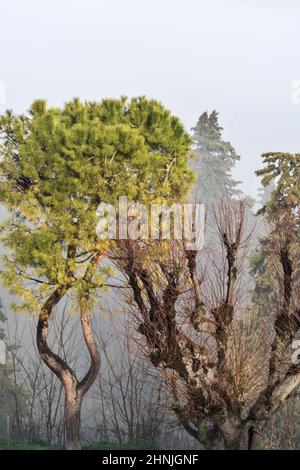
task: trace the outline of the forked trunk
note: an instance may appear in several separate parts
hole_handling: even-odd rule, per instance
[[[90,367],[83,379],[79,382],[75,373],[67,363],[50,349],[47,343],[48,329],[48,322],[52,311],[66,292],[66,289],[58,288],[49,298],[41,311],[37,327],[37,346],[41,357],[44,362],[59,379],[63,386],[65,391],[65,408],[64,412],[66,435],[66,450],[76,450],[80,449],[80,420],[81,404],[84,396],[88,391],[97,377],[100,366],[100,356],[93,335],[89,309],[88,308],[88,292],[83,296],[80,303],[81,309],[81,324],[84,340],[90,355]]]

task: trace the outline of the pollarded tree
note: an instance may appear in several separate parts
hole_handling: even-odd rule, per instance
[[[99,372],[100,360],[91,325],[91,309],[95,307],[96,292],[104,286],[109,270],[103,259],[107,250],[107,242],[100,241],[96,235],[96,209],[101,202],[117,205],[118,197],[123,195],[143,203],[180,198],[186,191],[192,179],[192,172],[187,167],[187,157],[190,147],[190,139],[177,118],[173,116],[159,102],[141,97],[128,102],[125,98],[83,103],[76,99],[65,104],[63,108],[48,108],[45,101],[35,101],[26,115],[15,115],[9,111],[0,118],[0,176],[1,180],[0,199],[8,211],[8,216],[2,228],[2,241],[6,249],[3,277],[6,288],[21,299],[16,309],[38,314],[37,333],[37,345],[41,358],[62,383],[65,391],[65,419],[68,449],[79,449],[80,414],[81,402]],[[90,356],[90,368],[80,381],[66,362],[50,349],[47,340],[50,319],[59,303],[68,298],[73,298],[75,309],[79,309],[83,336]]]
[[[246,263],[251,233],[247,234],[245,217],[247,212],[244,202],[222,203],[216,214],[216,222],[219,238],[218,254],[219,262],[215,263],[216,254],[186,250],[185,244],[177,240],[161,241],[128,240],[119,242],[115,255],[115,262],[127,280],[127,286],[131,288],[130,311],[137,323],[138,330],[144,339],[143,345],[152,364],[164,373],[174,400],[173,408],[184,428],[207,448],[236,449],[254,447],[254,437],[264,429],[269,420],[285,403],[300,383],[300,366],[293,363],[291,343],[300,328],[300,285],[294,285],[292,290],[293,267],[299,263],[299,246],[290,252],[291,238],[296,239],[287,214],[283,224],[277,226],[271,241],[273,263],[271,273],[274,278],[278,301],[273,310],[271,305],[268,319],[261,317],[257,318],[255,308],[249,302],[249,283],[245,273],[248,267]],[[268,328],[271,322],[273,329]]]
[[[201,252],[186,250],[184,242],[178,240],[164,241],[119,241],[115,256],[116,264],[125,276],[132,293],[132,298],[128,299],[131,314],[136,319],[138,330],[144,337],[144,346],[153,365],[163,372],[173,398],[173,409],[183,427],[207,448],[238,448],[244,443],[249,428],[247,420],[242,414],[243,402],[248,401],[256,380],[255,372],[251,368],[252,361],[256,359],[249,357],[251,375],[247,383],[242,383],[240,371],[233,370],[232,361],[232,337],[236,328],[236,319],[241,308],[238,296],[241,289],[241,264],[245,259],[245,251],[248,240],[244,233],[245,223],[245,207],[242,202],[235,205],[222,206],[218,223],[220,240],[218,252],[223,261],[216,266],[213,260],[209,269],[204,268],[210,261],[210,255],[202,254],[206,258],[202,265],[202,273],[200,266]]]

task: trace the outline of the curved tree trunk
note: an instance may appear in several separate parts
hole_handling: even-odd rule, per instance
[[[87,289],[83,294],[80,304],[80,316],[81,324],[84,340],[90,355],[90,367],[87,373],[81,381],[78,380],[76,374],[64,360],[51,351],[47,343],[48,329],[48,322],[54,308],[68,291],[68,287],[58,287],[45,303],[40,313],[37,328],[37,345],[39,353],[43,361],[58,378],[64,387],[65,395],[65,407],[64,414],[66,430],[66,449],[71,450],[80,449],[80,418],[81,406],[83,398],[97,377],[100,367],[100,356],[93,335],[88,303],[89,299],[89,293]],[[87,281],[92,274],[87,271],[86,277]]]

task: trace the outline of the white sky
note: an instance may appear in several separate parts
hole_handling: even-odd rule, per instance
[[[0,81],[5,81],[7,96],[5,105],[0,102],[0,112],[8,107],[22,113],[35,98],[45,97],[50,104],[58,105],[75,96],[85,99],[99,99],[109,97],[145,95],[156,98],[180,117],[189,130],[203,111],[217,109],[220,114],[220,121],[225,130],[225,137],[231,141],[243,158],[234,176],[244,181],[243,189],[254,197],[259,183],[253,172],[260,166],[260,153],[273,150],[300,151],[299,131],[300,117],[300,106],[291,102],[291,83],[300,78],[300,0],[68,0],[0,0]]]

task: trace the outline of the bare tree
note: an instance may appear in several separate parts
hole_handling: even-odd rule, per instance
[[[102,360],[101,374],[93,387],[91,405],[95,419],[95,425],[98,431],[98,439],[106,441],[117,441],[120,445],[129,441],[145,443],[149,445],[158,445],[162,441],[162,437],[168,425],[171,425],[170,413],[167,405],[166,394],[163,382],[155,370],[148,361],[141,357],[140,353],[124,318],[118,316],[117,319],[110,319],[105,333],[99,329],[97,334]]]
[[[6,370],[6,381],[9,398],[9,413],[11,417],[11,437],[19,441],[31,442],[36,441],[42,441],[50,445],[54,444],[65,445],[65,431],[63,397],[63,387],[57,379],[45,366],[36,353],[35,342],[35,331],[34,322],[28,321],[16,316],[11,316],[7,326],[8,360]],[[52,330],[49,340],[50,347],[55,343],[58,347],[58,352],[61,358],[68,357],[69,364],[73,367],[77,364],[83,348],[83,343],[77,321],[69,314],[68,303],[58,312],[53,321]]]
[[[128,304],[132,303],[131,313],[137,321],[139,332],[143,335],[145,348],[153,365],[165,373],[174,399],[173,408],[184,429],[208,448],[253,448],[255,435],[263,429],[272,415],[280,408],[300,382],[300,367],[286,363],[288,349],[300,326],[298,317],[294,315],[299,292],[293,292],[293,308],[289,309],[292,305],[292,265],[288,237],[275,235],[280,251],[273,248],[278,270],[278,290],[282,295],[282,303],[273,319],[274,329],[268,330],[265,323],[255,315],[249,302],[249,283],[245,283],[244,271],[248,269],[247,256],[252,233],[245,233],[246,222],[244,201],[228,204],[222,203],[216,211],[216,223],[220,244],[219,253],[199,253],[203,261],[199,269],[198,252],[186,250],[185,244],[178,241],[120,241],[116,252],[112,257],[125,277],[131,293],[128,298]],[[255,321],[256,334],[247,338],[247,321]]]
[[[169,406],[165,384],[156,369],[141,355],[125,317],[119,314],[115,315],[107,303],[105,316],[95,314],[94,322],[96,338],[102,359],[101,372],[84,403],[82,411],[82,438],[84,443],[103,442],[112,442],[123,445],[128,443],[163,448],[185,448],[192,447],[191,441],[180,428]],[[43,363],[36,353],[34,319],[17,315],[10,315],[7,329],[8,359],[5,384],[6,409],[10,416],[10,439],[19,442],[40,442],[52,446],[58,445],[64,448],[66,439],[64,416],[64,395],[62,385]],[[89,357],[84,352],[84,346],[79,325],[80,319],[69,314],[69,307],[67,303],[53,317],[49,339],[50,348],[57,344],[59,357],[67,357],[71,367],[76,367],[79,374],[84,372]]]

